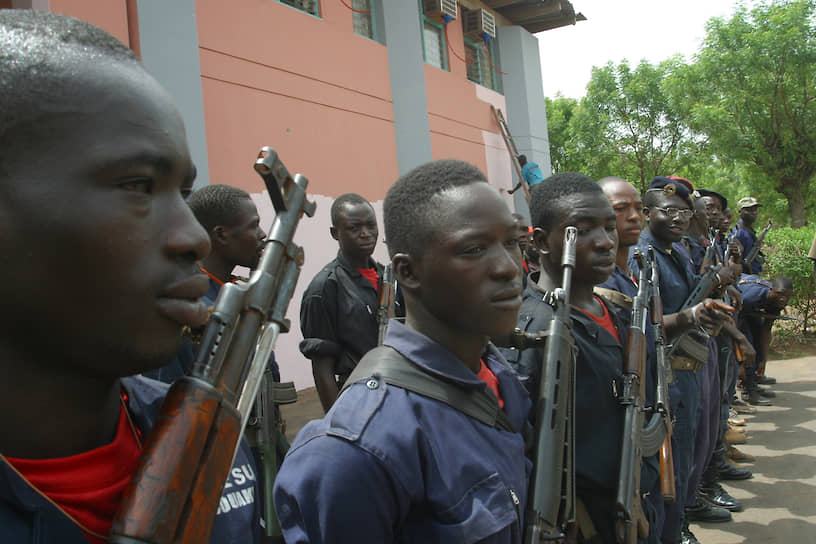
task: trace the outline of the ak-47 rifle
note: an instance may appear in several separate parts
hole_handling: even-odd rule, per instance
[[[636,544],[638,536],[644,538],[648,536],[649,528],[648,522],[642,510],[640,495],[640,478],[643,453],[642,448],[642,438],[644,411],[646,395],[645,379],[646,369],[646,333],[649,284],[647,275],[648,271],[643,254],[636,249],[633,256],[639,266],[638,291],[632,302],[631,323],[627,333],[626,345],[627,349],[623,371],[622,390],[618,395],[618,400],[624,408],[624,420],[621,447],[621,454],[615,510],[615,531],[618,544]]]
[[[769,220],[768,224],[761,232],[757,237],[756,241],[753,246],[749,252],[745,257],[743,261],[743,267],[749,267],[755,259],[756,260],[759,255],[762,245],[766,236],[768,232],[772,226],[772,220]],[[750,267],[749,270],[750,273]]]
[[[291,176],[272,148],[263,147],[253,168],[262,176],[277,214],[260,261],[246,285],[228,284],[223,286],[216,301],[190,375],[179,378],[170,388],[156,423],[144,445],[143,453],[114,520],[109,541],[118,544],[200,544],[208,542],[222,492],[265,369],[279,332],[288,330],[289,324],[285,314],[299,275],[304,252],[291,241],[302,214],[313,216],[315,204],[306,200],[307,179],[300,175]]]
[[[286,429],[285,421],[281,417],[279,406],[296,402],[297,394],[293,382],[274,382],[271,369],[268,365],[262,378],[256,399],[255,406],[246,425],[245,434],[250,447],[256,452],[261,464],[262,491],[264,496],[263,509],[263,517],[265,524],[265,535],[271,537],[282,537],[281,531],[273,503],[273,486],[280,466],[289,448],[289,443],[285,435]]]
[[[570,226],[565,229],[562,263],[562,287],[554,289],[549,301],[555,310],[546,335],[545,357],[542,363],[542,371],[535,411],[534,445],[534,464],[530,482],[524,537],[524,544],[537,544],[544,540],[559,540],[564,538],[566,525],[575,520],[574,443],[574,402],[575,370],[574,341],[569,331],[570,313],[569,298],[576,255],[577,228]]]
[[[377,316],[378,328],[378,345],[383,345],[387,329],[389,319],[394,317],[394,303],[396,287],[393,271],[391,263],[389,263],[385,266],[380,285]]]
[[[650,245],[648,249],[648,257],[651,264],[651,274],[650,285],[651,289],[650,306],[650,313],[655,337],[656,359],[657,393],[655,403],[655,412],[662,414],[666,432],[665,436],[659,450],[659,460],[661,484],[661,492],[665,501],[672,504],[676,498],[675,480],[671,442],[672,426],[669,401],[668,383],[671,375],[671,369],[666,359],[666,342],[663,330],[663,308],[659,280],[659,268],[655,259],[654,250]]]

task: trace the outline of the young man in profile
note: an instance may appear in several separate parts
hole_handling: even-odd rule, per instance
[[[389,191],[384,202],[385,232],[396,280],[403,289],[406,313],[405,324],[391,319],[383,346],[366,355],[347,386],[324,419],[309,423],[299,433],[275,482],[275,504],[287,543],[353,543],[357,544],[482,542],[510,544],[521,541],[530,463],[525,459],[522,430],[531,406],[526,392],[488,337],[508,334],[514,329],[521,300],[521,261],[516,223],[500,194],[475,167],[459,161],[445,160],[422,165],[401,177]],[[416,377],[466,397],[480,397],[491,408],[492,422],[463,412],[470,402],[448,404],[416,389]],[[376,369],[388,362],[414,378],[397,386]]]
[[[578,229],[570,303],[571,332],[577,351],[575,387],[575,476],[579,510],[585,510],[589,516],[579,526],[578,542],[615,543],[615,504],[621,455],[621,440],[623,435],[624,411],[613,391],[612,383],[622,384],[627,326],[620,319],[617,307],[594,294],[594,287],[604,282],[615,271],[618,238],[616,213],[599,185],[588,176],[574,172],[552,175],[532,190],[531,212],[535,243],[541,255],[541,270],[530,275],[519,317],[519,328],[529,333],[548,329],[554,309],[546,302],[548,293],[561,286],[564,231],[568,225]],[[512,352],[504,351],[510,363],[526,381],[527,391],[538,392],[544,353],[541,348]],[[648,542],[657,542],[659,522],[654,509],[644,501],[642,506],[650,523],[651,534]],[[657,481],[657,471],[642,471],[641,492],[652,491]]]
[[[0,319],[0,481],[0,541],[69,544],[106,542],[112,521],[138,461],[142,442],[155,422],[166,389],[158,382],[133,375],[164,366],[180,348],[182,326],[200,326],[207,318],[206,305],[199,299],[207,292],[207,279],[196,264],[209,252],[209,240],[185,202],[195,176],[181,116],[164,90],[143,68],[129,48],[99,29],[76,19],[32,10],[0,10],[0,216],[0,287],[6,310]],[[260,527],[255,500],[216,515],[211,542],[257,543]],[[230,484],[254,498],[257,487],[248,450],[240,448],[233,466],[246,477]]]
[[[234,280],[233,271],[238,266],[254,269],[257,264],[264,247],[265,232],[260,228],[260,219],[256,207],[249,194],[240,189],[222,184],[204,186],[192,194],[187,201],[196,218],[209,235],[211,248],[209,255],[200,264],[200,270],[209,277],[209,288],[202,300],[210,307],[214,305],[221,288],[224,284]],[[179,376],[185,374],[189,371],[194,359],[195,351],[193,344],[189,341],[185,341],[175,359],[171,364],[156,371],[147,373],[147,376],[169,383]],[[273,377],[277,382],[281,379],[274,356],[270,360]]]
[[[330,409],[348,376],[365,353],[377,345],[378,335],[377,311],[379,302],[378,292],[383,266],[372,259],[379,233],[375,213],[370,204],[360,195],[349,193],[338,197],[332,205],[330,234],[339,244],[338,256],[323,268],[312,280],[302,297],[300,316],[301,329],[304,338],[299,347],[304,356],[311,360],[316,389],[325,412]]]

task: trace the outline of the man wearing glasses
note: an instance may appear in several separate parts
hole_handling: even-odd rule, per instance
[[[688,230],[693,213],[693,203],[689,187],[665,177],[654,177],[643,199],[646,223],[636,247],[645,253],[650,246],[654,248],[656,264],[660,273],[660,289],[664,311],[664,327],[668,341],[676,339],[685,332],[702,326],[708,329],[717,329],[727,317],[708,299],[692,307],[683,309],[684,302],[696,285],[697,279],[691,268],[688,256],[672,248],[673,244],[681,241]],[[688,528],[683,509],[688,499],[695,501],[695,490],[687,487],[693,464],[698,412],[701,408],[701,387],[698,372],[704,363],[679,354],[670,360],[674,371],[674,393],[679,393],[679,405],[674,413],[675,421],[672,442],[675,470],[677,501],[667,506],[662,541],[692,543],[697,541]],[[634,273],[638,271],[637,261],[631,260],[629,264]]]

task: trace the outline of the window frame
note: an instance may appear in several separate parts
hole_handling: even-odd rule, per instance
[[[321,12],[322,12],[320,4],[321,0],[314,0],[316,13],[314,14],[310,13],[303,9],[287,3],[285,0],[274,0],[278,3],[302,13],[322,20]]]
[[[423,62],[435,68],[448,72],[450,72],[449,58],[447,48],[448,47],[444,25],[426,16],[422,11],[422,7],[420,3],[421,25],[421,32],[423,55]],[[438,67],[428,62],[427,57],[427,49],[425,37],[425,23],[429,24],[439,30],[440,44],[440,55],[442,67]]]

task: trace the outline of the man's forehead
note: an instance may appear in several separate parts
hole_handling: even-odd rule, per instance
[[[615,202],[627,203],[632,202],[641,202],[641,197],[636,188],[626,181],[620,180],[621,181],[606,182],[602,187],[604,193],[610,201]]]

